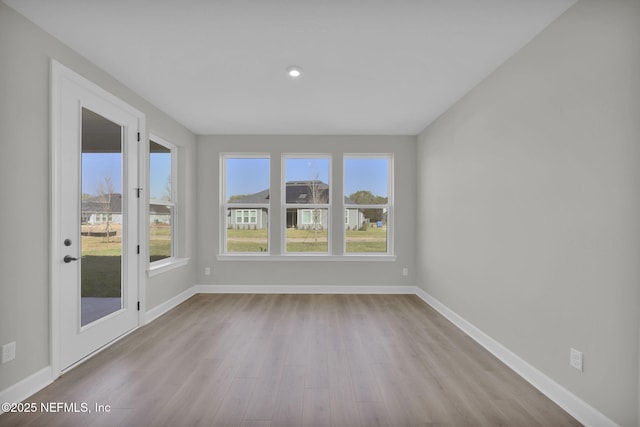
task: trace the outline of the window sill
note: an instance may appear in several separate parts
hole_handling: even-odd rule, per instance
[[[313,255],[299,254],[277,255],[233,254],[217,255],[217,261],[274,261],[317,261],[340,262],[396,262],[396,255],[365,255],[361,254],[345,255]]]
[[[157,261],[152,264],[147,271],[148,277],[152,277],[174,269],[187,265],[189,262],[190,258],[172,258],[167,260]]]

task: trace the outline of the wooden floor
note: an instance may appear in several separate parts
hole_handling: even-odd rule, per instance
[[[66,374],[45,389],[28,399],[27,403],[60,402],[87,406],[93,413],[65,413],[5,414],[0,417],[0,425],[67,426],[305,426],[580,426],[578,422],[545,397],[415,296],[407,295],[197,295],[157,320],[135,332]],[[110,413],[95,413],[95,404],[110,405]]]

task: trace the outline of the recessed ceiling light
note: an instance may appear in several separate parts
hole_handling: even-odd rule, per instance
[[[286,69],[289,77],[294,78],[299,78],[302,74],[302,69],[298,66],[290,66]]]

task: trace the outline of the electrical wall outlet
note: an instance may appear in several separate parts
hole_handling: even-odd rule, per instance
[[[402,270],[402,275],[404,276],[408,276],[408,269],[409,268],[405,267]]]
[[[3,364],[15,359],[16,351],[16,342],[11,342],[2,346],[2,354],[1,363]]]
[[[570,351],[570,365],[574,368],[582,372],[583,372],[583,353],[575,349],[571,348]]]
[[[211,274],[211,268],[209,267],[205,267],[205,269],[204,274],[208,276],[209,275]]]

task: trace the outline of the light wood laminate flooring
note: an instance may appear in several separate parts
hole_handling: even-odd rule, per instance
[[[148,325],[139,329],[72,370],[26,401],[30,403],[55,402],[84,405],[93,413],[6,413],[0,417],[0,425],[51,426],[222,426],[262,427],[301,426],[519,426],[576,426],[580,424],[417,297],[410,295],[206,295],[195,296]],[[95,413],[95,404],[111,407],[108,413]]]

